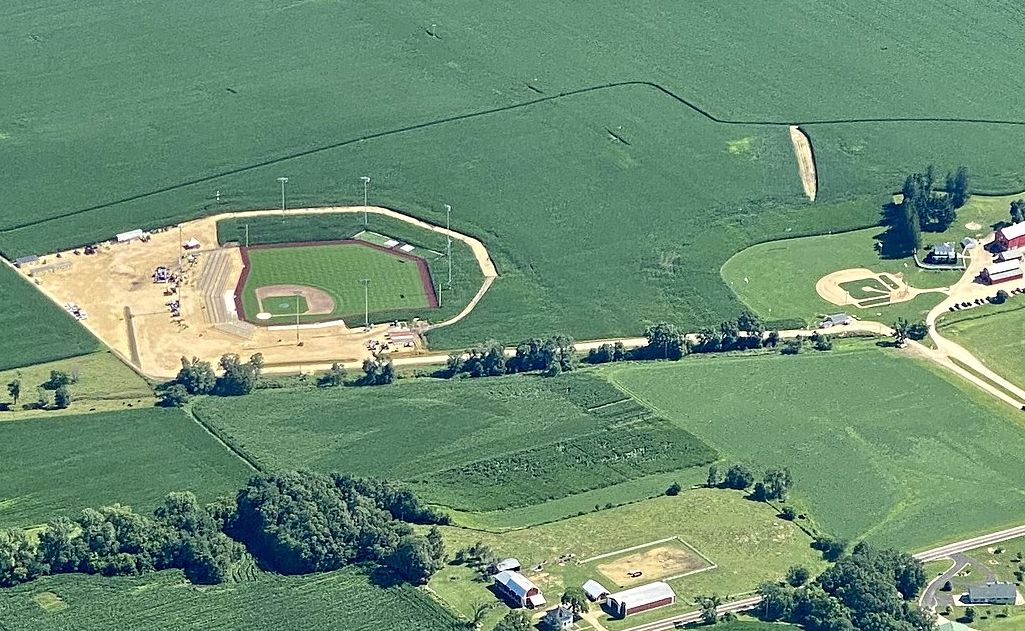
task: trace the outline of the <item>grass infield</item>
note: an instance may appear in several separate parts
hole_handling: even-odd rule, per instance
[[[245,320],[262,324],[294,322],[297,299],[301,301],[299,306],[301,322],[316,322],[364,315],[365,297],[361,279],[369,279],[368,302],[370,314],[437,307],[437,303],[429,270],[424,260],[420,257],[360,241],[345,240],[333,242],[263,245],[241,249],[245,267],[236,291],[236,305]],[[328,294],[332,303],[327,310],[312,310],[305,297],[286,294],[277,288],[270,296],[260,299],[256,293],[260,288],[277,286],[307,287]],[[259,320],[254,316],[262,311],[272,314],[270,320]]]

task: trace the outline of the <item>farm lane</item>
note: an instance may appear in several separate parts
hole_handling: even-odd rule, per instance
[[[957,555],[963,555],[966,551],[1020,537],[1025,535],[1025,524],[940,546],[914,554],[913,557],[923,562],[939,560],[946,558],[953,558]],[[701,620],[701,611],[693,611],[629,628],[625,631],[666,631]],[[719,613],[748,611],[757,607],[761,601],[761,596],[751,596],[723,604],[718,609]],[[964,557],[970,564],[970,558]],[[920,602],[924,602],[924,594]]]
[[[954,554],[950,556],[953,562],[951,567],[929,583],[919,599],[919,606],[927,610],[935,612],[938,602],[936,594],[945,582],[950,580],[972,562],[968,558],[961,554]]]

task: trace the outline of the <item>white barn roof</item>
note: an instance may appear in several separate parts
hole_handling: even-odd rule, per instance
[[[119,242],[124,242],[136,239],[142,238],[144,233],[142,229],[136,229],[129,231],[116,234],[116,240]]]
[[[649,584],[636,587],[610,595],[609,599],[620,603],[624,603],[628,609],[659,601],[668,598],[675,598],[675,594],[670,586],[664,582],[654,582]]]
[[[1025,222],[1020,222],[1000,229],[1000,233],[1007,239],[1010,240],[1018,237],[1025,236]]]
[[[592,600],[598,600],[604,595],[610,592],[601,585],[601,584],[594,580],[588,580],[583,584],[582,588],[586,595]]]
[[[1001,261],[1006,261],[1016,259],[1021,259],[1025,256],[1025,252],[1021,249],[1010,249],[1005,251],[998,254],[997,259]]]
[[[1021,261],[1017,259],[1008,260],[999,262],[986,266],[986,270],[989,275],[992,276],[1003,273],[1017,270],[1021,268]]]
[[[505,586],[511,591],[522,599],[531,589],[537,589],[537,586],[531,581],[520,573],[513,571],[502,571],[495,575],[495,581]]]
[[[500,572],[508,570],[515,570],[521,567],[520,561],[515,558],[507,558],[499,561],[495,564],[496,570]],[[396,333],[389,333],[389,336],[393,338],[404,338],[407,336]],[[412,332],[408,332],[408,336],[411,340],[413,337]]]

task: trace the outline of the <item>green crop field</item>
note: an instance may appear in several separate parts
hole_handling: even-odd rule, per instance
[[[54,304],[17,273],[4,266],[0,266],[0,330],[4,330],[4,352],[0,361],[0,370],[47,362],[87,354],[99,349],[99,342],[69,314]]]
[[[660,474],[675,473],[713,461],[718,455],[689,433],[650,416],[648,410],[636,405],[617,405],[588,411],[595,401],[624,399],[616,389],[589,375],[571,373],[552,381],[529,377],[479,380],[401,382],[389,389],[346,389],[318,391],[258,392],[243,399],[208,399],[198,402],[195,413],[253,459],[271,468],[307,467],[319,471],[339,471],[401,479],[411,483],[427,500],[474,513],[535,505]],[[634,491],[620,501],[643,498],[653,493],[646,486],[643,495]]]
[[[232,493],[243,484],[251,472],[240,460],[215,442],[200,426],[179,411],[149,408],[117,412],[0,423],[0,461],[4,466],[4,475],[0,477],[0,527],[36,525],[63,514],[74,514],[80,509],[118,503],[131,505],[140,512],[149,512],[169,491],[190,490],[205,500]]]
[[[0,629],[27,631],[98,631],[110,629],[113,620],[122,631],[147,631],[155,629],[174,629],[180,631],[225,631],[243,629],[254,631],[324,631],[374,629],[381,631],[451,631],[456,620],[428,596],[408,586],[383,589],[372,585],[366,576],[354,569],[302,577],[288,577],[257,573],[255,580],[203,588],[188,583],[179,572],[169,571],[137,578],[70,575],[50,577],[0,592]]]
[[[1025,368],[1020,364],[1025,348],[1025,298],[1015,295],[1002,305],[986,305],[978,308],[942,315],[937,324],[942,335],[966,348],[988,367],[1015,385],[1025,388]]]
[[[257,313],[264,311],[273,314],[270,323],[294,320],[297,306],[294,296],[274,294],[261,301],[257,296],[257,289],[278,285],[299,285],[322,290],[333,299],[333,308],[329,313],[301,315],[306,321],[362,316],[366,307],[373,314],[425,309],[430,303],[417,261],[357,243],[325,245],[307,245],[292,247],[248,248],[249,273],[242,291],[242,299],[247,319],[253,320]],[[370,280],[365,296],[361,279]],[[300,314],[305,313],[305,298],[300,308]]]
[[[453,551],[481,541],[491,546],[499,557],[514,556],[546,594],[561,594],[566,586],[578,586],[588,579],[603,579],[593,563],[579,563],[591,557],[671,537],[678,537],[715,563],[717,568],[669,581],[679,597],[675,607],[619,621],[606,621],[609,628],[620,629],[695,608],[694,599],[711,593],[738,594],[752,590],[763,580],[779,580],[791,565],[799,564],[815,570],[824,566],[817,553],[810,548],[810,538],[793,523],[778,518],[771,506],[747,500],[739,492],[710,489],[694,489],[675,497],[663,497],[612,509],[597,511],[557,522],[500,534],[450,527],[443,528],[446,544]],[[432,578],[429,586],[458,611],[467,614],[474,601],[488,596],[486,585],[473,580],[473,572],[463,566],[449,565]],[[556,560],[564,554],[577,555],[568,562],[560,564]],[[528,570],[540,563],[544,565],[543,574]]]
[[[847,350],[796,357],[773,356],[718,358],[691,358],[674,365],[629,366],[608,371],[609,378],[677,424],[705,440],[722,453],[725,461],[740,460],[762,467],[781,465],[791,467],[796,480],[796,497],[825,530],[841,537],[909,548],[920,548],[1020,521],[1025,474],[1017,464],[1019,454],[1025,447],[1025,432],[1017,415],[929,366],[867,343],[851,343]]]

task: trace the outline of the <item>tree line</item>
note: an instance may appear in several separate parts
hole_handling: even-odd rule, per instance
[[[898,254],[908,254],[922,246],[921,232],[943,232],[956,220],[957,212],[970,198],[970,181],[967,167],[961,166],[953,173],[947,173],[944,191],[936,190],[935,169],[931,164],[924,173],[913,173],[906,178],[902,190],[902,200],[900,204],[891,207],[889,217],[891,244],[896,249]]]
[[[371,563],[408,582],[423,583],[444,563],[445,551],[437,524],[449,523],[449,518],[424,504],[408,489],[382,480],[303,472],[255,476],[234,496],[203,505],[189,492],[170,493],[150,516],[134,513],[130,507],[118,505],[84,510],[75,518],[56,518],[34,538],[19,529],[0,530],[0,586],[11,586],[47,575],[67,573],[134,575],[165,569],[181,569],[193,583],[212,584],[224,582],[234,564],[250,553],[263,567],[289,575],[333,570],[355,563]],[[425,535],[416,534],[409,524],[434,525]]]
[[[760,501],[769,501],[773,500],[786,501],[793,486],[793,477],[788,467],[773,467],[766,469],[761,480],[757,479],[755,472],[749,467],[741,463],[737,463],[730,466],[722,473],[715,463],[709,467],[706,485],[710,488],[722,488],[738,490],[752,490],[751,498]]]
[[[809,631],[932,631],[936,618],[915,605],[916,597],[927,582],[923,564],[906,553],[891,549],[878,550],[865,543],[859,543],[849,555],[840,559],[810,584],[804,587],[796,586],[791,582],[763,583],[757,590],[762,599],[760,616],[769,621],[782,620],[796,623]]]

